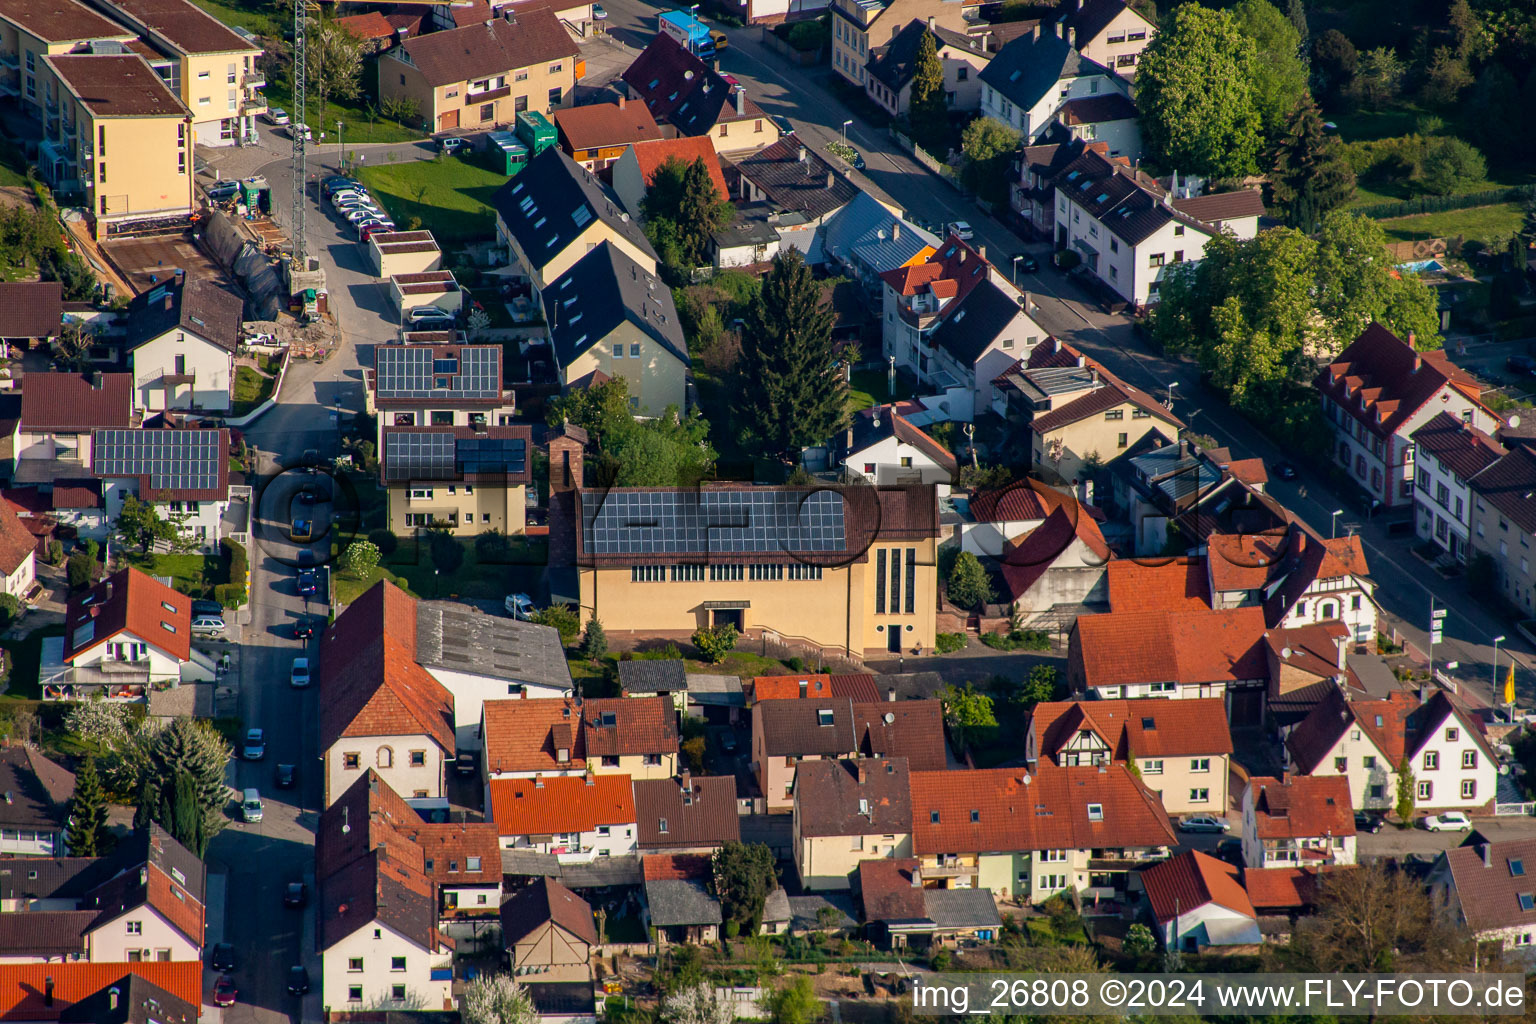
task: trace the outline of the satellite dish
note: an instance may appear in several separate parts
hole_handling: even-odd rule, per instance
[[[1519,414],[1513,414],[1508,419],[1508,423],[1511,428],[1519,428],[1521,421]]]
[[[1500,764],[1499,769],[1499,775],[1509,775],[1510,771],[1510,768],[1508,764]]]
[[[1291,647],[1287,646],[1282,649],[1281,654],[1282,658],[1287,660],[1292,656],[1293,652]]]
[[[883,720],[886,725],[890,725],[894,723],[895,719],[894,713],[890,712],[886,712],[883,717]]]
[[[690,81],[694,78],[695,73],[691,70],[686,70],[684,76],[685,80]]]
[[[1030,785],[1032,782],[1032,777],[1027,773],[1023,775],[1021,780],[1024,785]]]

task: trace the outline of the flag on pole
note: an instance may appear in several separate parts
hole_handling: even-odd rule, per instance
[[[1512,661],[1508,668],[1504,688],[1504,703],[1512,706],[1515,702],[1515,667]]]

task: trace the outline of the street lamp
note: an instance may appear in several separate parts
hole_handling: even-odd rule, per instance
[[[1167,396],[1166,403],[1167,407],[1171,412],[1173,404],[1175,390],[1178,386],[1179,382],[1173,381],[1168,383],[1167,388]]]
[[[1499,643],[1506,641],[1506,636],[1500,635],[1493,638],[1493,665],[1492,674],[1493,690],[1495,697],[1502,696],[1499,692],[1498,671],[1498,653]]]
[[[852,123],[852,119],[849,119],[842,122],[842,140],[844,147],[847,147],[847,128]]]
[[[1344,510],[1341,509],[1331,512],[1331,521],[1330,538],[1336,538],[1336,525],[1338,516],[1342,515]]]
[[[692,22],[692,26],[690,32],[690,52],[692,53],[696,44],[696,40],[698,24],[697,13],[700,4],[694,4],[690,6],[690,11]]]
[[[343,121],[339,120],[336,123],[338,138],[338,174],[345,173],[345,166],[343,132],[344,126]]]
[[[1012,256],[1012,273],[1013,283],[1016,289],[1017,287],[1017,266],[1020,260],[1025,258],[1024,254],[1020,254]]]

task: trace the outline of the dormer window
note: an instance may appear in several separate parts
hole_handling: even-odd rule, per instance
[[[818,709],[817,714],[818,725],[826,727],[833,726],[835,718],[833,710],[829,709]]]

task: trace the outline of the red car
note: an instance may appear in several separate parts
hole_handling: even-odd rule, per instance
[[[214,1004],[219,1007],[230,1007],[236,1002],[237,990],[231,977],[225,974],[216,982],[213,995]]]

